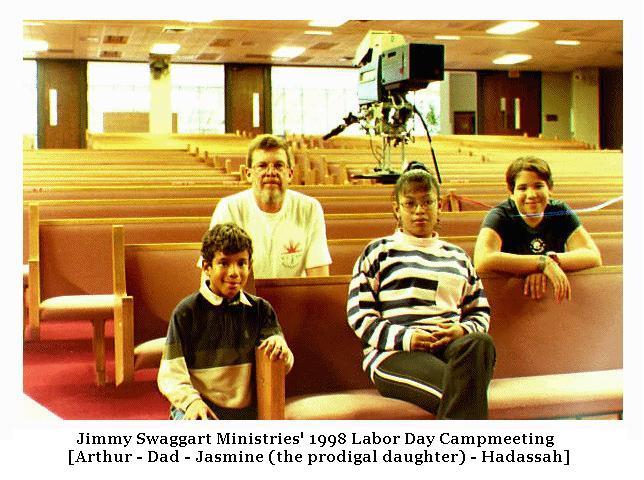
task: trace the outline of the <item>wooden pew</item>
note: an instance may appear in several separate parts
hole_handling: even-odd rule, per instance
[[[483,280],[493,313],[491,332],[495,339],[498,356],[494,379],[490,388],[490,418],[555,418],[620,413],[622,409],[622,325],[621,295],[614,295],[597,302],[597,292],[621,290],[622,267],[603,267],[570,275],[574,293],[572,302],[557,305],[548,297],[536,302],[521,296],[521,279],[488,275]],[[255,280],[257,294],[269,300],[276,310],[286,337],[295,355],[296,363],[286,382],[286,401],[283,386],[277,386],[276,407],[261,392],[259,400],[263,409],[273,409],[270,418],[372,418],[409,419],[432,418],[430,414],[411,404],[379,396],[360,367],[360,343],[346,323],[346,297],[350,276]],[[115,295],[122,300],[116,314],[115,328],[117,383],[132,381],[135,368],[135,345],[158,338],[163,334],[172,309],[181,298],[196,289],[198,274],[193,261],[200,245],[123,245],[114,252],[114,278],[124,282]],[[260,359],[258,370],[269,374],[269,379],[260,381],[271,386],[270,371],[275,371],[275,364],[265,366]],[[182,279],[180,285],[162,280],[169,277]],[[325,305],[324,316],[319,316],[320,305]],[[588,328],[587,318],[593,318],[593,328]],[[325,335],[311,335],[319,329]],[[574,346],[569,345],[571,337],[576,340]],[[558,330],[562,335],[551,335]]]
[[[341,238],[364,238],[369,237],[374,238],[391,234],[395,228],[395,220],[392,213],[372,213],[368,214],[331,214],[325,215],[328,239]],[[437,230],[441,236],[477,235],[486,212],[482,211],[466,211],[464,212],[442,212]],[[603,231],[616,232],[623,231],[622,224],[623,215],[620,209],[580,213],[580,218],[583,225],[590,233]]]
[[[235,142],[242,138],[238,135],[229,133],[223,134],[207,134],[177,133],[165,134],[116,132],[108,133],[102,133],[86,132],[86,141],[88,149],[105,149],[109,150],[134,149],[138,150],[155,149],[165,149],[188,150],[188,146],[197,142],[213,142],[222,143],[231,141]]]
[[[111,227],[116,223],[129,225],[127,241],[158,241],[175,242],[189,240],[200,240],[207,228],[209,220],[199,217],[163,218],[150,222],[145,219],[128,218],[120,219],[109,218],[39,221],[37,209],[35,205],[30,217],[29,258],[28,264],[29,304],[27,332],[25,336],[27,340],[38,340],[40,336],[40,322],[51,319],[75,321],[81,320],[93,322],[93,342],[97,384],[101,385],[105,382],[104,329],[105,320],[113,318],[114,299],[110,266],[111,262]]]
[[[74,185],[36,185],[23,187],[23,200],[74,199],[162,198],[216,197],[220,198],[248,188],[248,182],[236,182],[225,184],[209,183],[211,184],[141,185],[116,185],[99,187],[88,185],[84,186]],[[393,187],[389,185],[374,185],[292,185],[292,189],[314,197],[327,196],[392,196]],[[452,190],[458,194],[467,195],[476,192],[481,194],[490,193],[502,196],[507,196],[506,188],[500,180],[496,182],[462,182],[442,183],[441,194],[447,194]],[[604,193],[607,197],[622,195],[622,181],[599,181],[593,183],[592,189],[594,193]],[[557,195],[564,199],[568,193],[588,193],[589,182],[571,181],[563,184],[558,184],[556,188]]]
[[[128,224],[128,242],[198,242],[209,227],[210,217],[115,218],[39,220],[38,205],[33,205],[30,210],[29,227],[29,258],[28,262],[29,316],[27,338],[35,339],[39,338],[40,321],[50,316],[88,316],[92,318],[109,313],[109,298],[98,296],[110,293],[109,263],[110,226],[114,224]],[[391,214],[329,214],[325,216],[328,239],[375,238],[393,233],[396,224]],[[446,212],[442,216],[439,232],[444,237],[477,234],[484,212]],[[592,233],[606,231],[618,232],[622,230],[622,212],[598,211],[581,215],[582,221],[587,230]],[[92,320],[95,325],[102,320]]]
[[[209,227],[210,217],[179,217],[68,219],[39,220],[38,205],[31,205],[29,222],[29,264],[28,284],[35,286],[30,293],[29,308],[30,312],[29,337],[38,338],[40,298],[46,299],[51,297],[105,293],[110,281],[107,267],[109,263],[109,226],[116,223],[131,225],[128,231],[143,243],[153,241],[198,242]],[[375,238],[393,233],[395,226],[393,214],[325,214],[328,240]],[[442,237],[472,236],[477,235],[484,212],[444,212],[441,217],[439,232]],[[588,232],[620,232],[622,228],[622,211],[599,211],[581,214],[582,221]],[[81,269],[80,276],[75,278]]]
[[[469,193],[464,193],[458,194],[454,191],[444,195],[443,206],[443,211],[453,211],[488,210],[498,204],[507,199],[508,195]],[[623,209],[623,197],[621,194],[615,195],[609,195],[605,193],[570,193],[564,196],[553,195],[551,198],[564,201],[571,209],[578,210],[599,207],[606,209]]]
[[[117,225],[112,228],[112,266],[116,306],[114,322],[115,362],[115,385],[133,382],[135,369],[154,367],[158,367],[171,313],[180,300],[199,288],[200,270],[194,265],[200,253],[201,243],[187,243],[140,245],[125,245],[125,236],[123,226]],[[159,268],[156,274],[148,277],[151,269]]]
[[[373,239],[363,238],[356,238],[354,239],[329,239],[328,244],[331,256],[333,262],[330,267],[330,273],[333,275],[347,275],[352,273],[354,264],[363,251],[365,246]],[[623,265],[623,236],[622,232],[596,232],[591,235],[601,252],[603,265]],[[464,249],[470,257],[472,257],[477,237],[476,235],[466,235],[462,236],[454,236],[440,237],[446,241],[454,244]]]
[[[494,379],[489,390],[490,418],[558,418],[622,412],[622,295],[597,297],[599,292],[622,290],[622,267],[603,267],[570,275],[574,296],[571,302],[558,305],[550,297],[535,301],[522,297],[522,279],[496,276],[482,276],[492,310],[491,332],[497,346],[497,361]],[[286,396],[284,417],[293,419],[432,418],[428,413],[410,404],[380,397],[361,370],[360,343],[346,323],[346,296],[350,276],[319,278],[256,280],[257,294],[270,302],[278,314],[283,330],[296,359],[295,365],[286,380]],[[324,317],[319,316],[319,305],[324,305]],[[323,331],[325,335],[311,335],[311,331]]]

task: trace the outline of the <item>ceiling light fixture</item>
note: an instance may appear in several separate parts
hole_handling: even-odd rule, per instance
[[[172,43],[157,43],[152,46],[150,53],[164,55],[171,55],[176,53],[180,48],[180,44]]]
[[[510,35],[520,33],[529,30],[538,26],[540,22],[532,21],[507,21],[485,31],[490,34],[506,35]]]
[[[309,26],[314,27],[326,27],[330,28],[337,27],[346,23],[346,20],[311,20],[308,24]]]
[[[305,32],[304,30],[304,34],[311,35],[322,35],[327,36],[332,35],[333,32],[324,30],[306,30]]]
[[[493,64],[506,65],[510,65],[524,62],[531,59],[533,57],[528,54],[507,54],[493,60]]]
[[[557,40],[556,39],[555,44],[559,45],[572,46],[576,46],[580,45],[580,41],[574,40]]]
[[[292,58],[296,57],[300,55],[305,51],[305,47],[280,47],[271,54],[272,57],[277,58]]]
[[[434,39],[439,40],[460,40],[461,38],[460,36],[456,35],[436,35],[435,34]]]

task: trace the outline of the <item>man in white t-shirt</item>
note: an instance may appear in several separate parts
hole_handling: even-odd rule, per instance
[[[251,188],[220,200],[213,214],[210,227],[218,223],[233,222],[243,228],[252,239],[254,248],[253,269],[255,278],[269,278],[329,275],[331,259],[326,240],[326,231],[322,207],[316,199],[288,189],[293,173],[291,154],[286,143],[281,139],[272,135],[260,135],[250,143],[247,159],[246,174],[251,184]]]

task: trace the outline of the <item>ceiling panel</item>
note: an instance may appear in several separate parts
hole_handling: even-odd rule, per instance
[[[231,20],[206,23],[154,20],[92,20],[88,21],[62,20],[29,20],[43,23],[39,26],[24,25],[23,31],[24,39],[47,40],[52,51],[35,54],[25,53],[25,58],[62,58],[96,60],[115,59],[122,61],[148,61],[150,47],[155,43],[179,43],[182,47],[172,58],[172,62],[203,63],[232,63],[241,62],[320,66],[350,66],[357,47],[369,30],[382,30],[402,34],[407,42],[443,43],[445,47],[445,69],[504,69],[554,71],[569,71],[586,67],[623,67],[623,26],[621,21],[587,20],[543,20],[538,27],[520,34],[509,36],[489,35],[484,30],[501,22],[490,20],[352,20],[336,28],[309,27],[307,20]],[[494,65],[491,60],[505,53],[528,53],[533,57],[529,62],[510,67]],[[280,46],[304,47],[306,51],[294,60],[271,58],[271,53]],[[556,39],[579,40],[583,43],[577,47],[554,45]],[[433,35],[461,35],[460,41],[436,41]],[[333,31],[330,36],[308,35],[303,32],[311,29]],[[108,36],[128,38],[125,44],[106,43]],[[103,52],[119,52],[120,57],[101,56]],[[165,27],[189,29],[186,31],[164,31]]]

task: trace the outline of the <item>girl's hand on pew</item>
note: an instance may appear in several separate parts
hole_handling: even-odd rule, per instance
[[[197,399],[189,405],[186,411],[184,416],[184,420],[207,420],[210,418],[217,420],[218,418],[214,412],[207,405],[202,399]]]
[[[554,289],[555,300],[558,304],[564,299],[571,300],[571,288],[569,280],[564,272],[561,268],[554,260],[547,258],[546,265],[542,273],[546,275],[551,282]]]
[[[537,300],[541,299],[546,290],[547,286],[547,276],[542,273],[533,273],[526,276],[524,283],[524,295],[529,296],[533,299]]]

